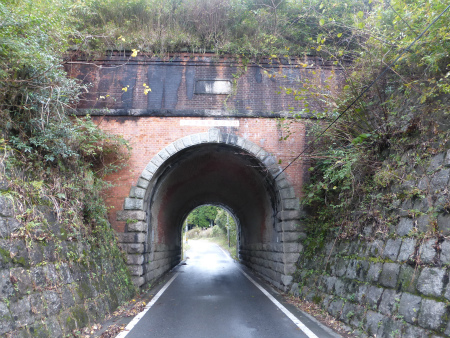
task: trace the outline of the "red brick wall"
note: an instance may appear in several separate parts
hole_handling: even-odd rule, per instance
[[[115,229],[120,232],[124,231],[125,223],[116,221],[116,212],[122,210],[124,200],[129,194],[131,186],[135,185],[141,173],[153,156],[174,141],[185,136],[208,131],[211,127],[189,126],[180,126],[180,120],[188,120],[211,119],[209,118],[198,118],[188,117],[184,118],[170,117],[114,117],[108,116],[94,118],[101,128],[112,133],[121,135],[130,142],[133,149],[128,167],[117,173],[110,175],[107,179],[116,185],[106,193],[107,204],[113,207],[110,212],[109,218]],[[298,153],[302,151],[305,143],[305,125],[301,122],[293,122],[291,126],[292,135],[286,140],[279,140],[287,134],[275,119],[261,118],[239,118],[239,127],[220,127],[221,131],[231,132],[256,144],[275,156],[281,162],[280,166],[284,168]],[[300,196],[304,173],[301,159],[289,167],[286,172],[290,181],[293,185],[297,195]]]

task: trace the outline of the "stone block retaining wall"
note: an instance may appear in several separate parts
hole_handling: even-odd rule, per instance
[[[333,316],[346,323],[348,327],[364,336],[379,337],[450,337],[450,286],[449,282],[450,268],[450,222],[449,205],[450,151],[437,154],[422,163],[413,160],[418,157],[413,150],[403,155],[399,163],[403,171],[397,175],[406,179],[393,184],[383,192],[385,198],[391,199],[386,207],[379,210],[380,218],[388,221],[383,224],[379,224],[373,220],[363,225],[357,238],[353,240],[337,240],[330,238],[326,246],[312,258],[300,258],[292,292],[320,305]]]
[[[122,302],[131,298],[135,291],[121,255],[116,255],[106,252],[82,239],[69,236],[63,226],[58,223],[54,214],[45,208],[45,225],[32,229],[25,229],[16,219],[12,201],[0,194],[0,336],[21,337],[37,336],[42,337],[61,337],[72,334],[73,330],[77,330],[100,321],[108,314],[113,312]],[[23,231],[32,231],[32,237],[22,237]],[[108,248],[115,243],[108,243]]]
[[[156,250],[146,255],[146,279],[150,281],[156,279],[164,273],[169,270],[176,265],[181,261],[181,251],[180,247],[176,246],[169,246],[162,244],[154,246]]]
[[[276,228],[278,235],[278,243],[260,243],[241,245],[239,249],[239,258],[242,263],[255,271],[264,279],[276,287],[281,290],[288,291],[293,279],[292,275],[296,270],[295,264],[304,248],[298,240],[305,237],[304,229],[299,225],[302,214],[299,209],[299,204],[298,202],[278,213],[278,220]]]
[[[146,240],[148,235],[147,230],[146,219],[147,215],[144,211],[134,210],[125,210],[117,213],[117,217],[119,221],[127,221],[128,232],[124,233],[117,233],[121,248],[126,254],[126,262],[130,271],[135,286],[142,286],[147,282],[157,279],[176,265],[181,261],[181,247],[176,245],[171,246],[164,244],[152,243]],[[153,248],[149,247],[153,244]]]

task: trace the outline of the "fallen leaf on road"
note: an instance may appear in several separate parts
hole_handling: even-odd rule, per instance
[[[291,304],[295,306],[304,312],[308,313],[327,326],[331,328],[343,336],[347,338],[351,338],[356,337],[343,328],[344,324],[336,319],[330,315],[323,309],[317,304],[290,295],[285,297],[286,301]]]

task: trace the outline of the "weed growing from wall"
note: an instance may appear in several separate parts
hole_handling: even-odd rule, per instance
[[[447,33],[448,13],[428,31],[409,53],[405,54],[391,70],[381,79],[336,122],[336,117],[356,98],[399,53],[411,43],[446,6],[439,1],[418,2],[411,6],[406,1],[398,0],[387,5],[375,2],[366,10],[355,13],[351,30],[352,40],[357,46],[352,53],[353,61],[350,65],[341,61],[340,56],[345,55],[345,50],[338,43],[344,34],[338,33],[335,37],[332,31],[324,32],[317,42],[317,49],[327,52],[344,69],[346,84],[337,100],[323,92],[317,97],[324,103],[309,112],[321,120],[310,128],[310,138],[321,137],[312,145],[308,156],[311,160],[310,184],[306,186],[303,204],[310,212],[308,223],[307,253],[312,256],[316,250],[322,246],[329,235],[339,238],[352,238],[362,235],[361,230],[367,225],[377,227],[379,235],[388,236],[390,227],[397,222],[383,210],[389,210],[393,203],[400,203],[410,198],[418,198],[424,192],[408,188],[407,181],[413,181],[420,174],[408,173],[406,168],[424,165],[431,156],[448,149],[449,129],[448,116],[449,104],[448,95],[450,58],[444,50],[448,50],[449,42],[445,37]],[[303,104],[306,94],[301,90],[282,88],[284,92],[299,96],[299,102]],[[413,163],[406,163],[400,159],[404,153],[416,153]],[[321,133],[327,126],[331,126],[325,135]],[[304,90],[315,92],[306,85]],[[412,211],[412,217],[418,216],[417,212]],[[334,43],[324,44],[334,38]],[[426,13],[435,13],[432,17]]]
[[[128,157],[129,149],[127,142],[120,137],[106,134],[93,123],[89,116],[82,118],[69,116],[67,111],[77,103],[79,94],[86,89],[67,77],[61,65],[62,55],[67,50],[70,37],[75,34],[73,13],[78,7],[65,0],[43,4],[25,0],[0,3],[2,45],[0,47],[0,144],[0,181],[4,182],[1,193],[13,201],[16,215],[21,226],[11,236],[25,240],[27,244],[44,243],[56,240],[83,243],[90,247],[97,247],[102,253],[119,254],[113,234],[106,217],[107,210],[101,194],[108,185],[101,179],[108,173],[123,168]],[[92,262],[90,253],[78,250],[62,250],[57,251],[62,261]],[[49,212],[55,212],[59,229],[55,232],[50,229],[47,221]]]

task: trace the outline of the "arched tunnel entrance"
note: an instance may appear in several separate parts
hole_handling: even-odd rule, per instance
[[[299,222],[300,213],[298,201],[284,174],[279,175],[280,169],[272,156],[256,145],[232,134],[224,134],[215,128],[208,133],[191,135],[175,142],[161,151],[149,164],[139,180],[138,185],[131,190],[130,197],[126,199],[123,212],[119,213],[119,217],[130,222],[126,232],[122,237],[122,242],[128,253],[128,261],[137,285],[142,285],[160,276],[181,261],[181,230],[183,222],[189,213],[198,206],[208,204],[226,207],[238,219],[239,257],[241,262],[260,273],[264,278],[279,288],[285,289],[290,285],[296,262],[302,248],[299,238],[302,234]]]
[[[242,243],[250,244],[277,241],[276,224],[277,197],[272,185],[268,181],[270,176],[255,158],[240,150],[230,146],[221,144],[201,144],[184,150],[178,153],[166,163],[155,185],[150,201],[150,214],[149,226],[153,230],[151,243],[173,245],[181,241],[180,235],[184,220],[193,209],[204,204],[222,205],[229,208],[239,221],[240,225],[239,234]]]

